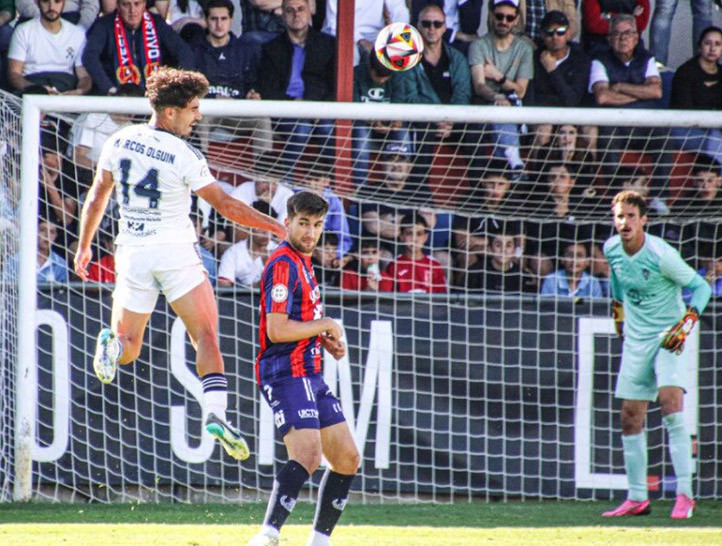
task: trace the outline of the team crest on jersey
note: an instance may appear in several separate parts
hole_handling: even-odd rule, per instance
[[[288,289],[285,285],[281,284],[277,284],[272,287],[271,294],[272,300],[277,303],[280,303],[286,301],[288,296]]]

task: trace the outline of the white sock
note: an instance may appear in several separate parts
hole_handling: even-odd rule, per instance
[[[269,525],[264,524],[261,529],[261,534],[267,536],[271,538],[278,538],[280,534],[280,531],[274,527]]]
[[[330,537],[317,531],[313,530],[311,533],[307,546],[330,546]]]
[[[226,419],[227,400],[227,391],[222,391],[218,390],[216,391],[209,391],[204,393],[203,406],[204,404],[204,415],[208,415],[209,413],[213,413],[217,416],[223,419]]]

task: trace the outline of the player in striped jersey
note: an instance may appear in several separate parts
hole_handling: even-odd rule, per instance
[[[207,429],[232,457],[242,460],[250,456],[246,442],[235,429],[226,422],[227,385],[217,332],[218,312],[216,299],[197,247],[197,235],[190,217],[192,191],[205,200],[222,215],[242,225],[267,230],[285,238],[285,228],[272,218],[227,195],[215,181],[202,154],[184,140],[200,119],[199,100],[208,90],[208,80],[200,73],[162,67],[148,79],[146,94],[154,111],[150,122],[121,129],[108,139],[98,162],[98,170],[82,211],[75,270],[81,279],[88,280],[88,265],[92,257],[91,245],[113,190],[121,207],[115,259],[117,276],[113,299],[111,328],[103,328],[99,333],[93,365],[100,382],[110,383],[116,374],[117,364],[129,364],[139,356],[146,326],[161,290],[172,308],[183,321],[197,352],[196,368],[204,390],[203,408]]]
[[[644,425],[649,403],[658,398],[665,427],[668,433],[670,454],[677,482],[677,499],[671,514],[672,519],[683,519],[692,517],[695,506],[692,489],[692,453],[690,432],[686,430],[683,407],[687,370],[691,354],[683,352],[686,339],[709,301],[711,289],[707,282],[684,261],[676,250],[659,237],[645,233],[647,202],[638,192],[622,191],[612,201],[616,234],[604,244],[604,253],[610,267],[614,317],[617,331],[623,340],[622,359],[615,395],[622,400],[621,419],[625,466],[629,487],[628,499],[617,508],[604,513],[606,517],[645,515],[651,511],[647,491],[647,445]],[[682,297],[682,288],[688,288],[692,293],[690,306],[686,311]]]
[[[352,481],[360,463],[360,457],[338,401],[322,378],[322,349],[326,349],[336,359],[343,357],[346,351],[342,329],[336,321],[324,315],[320,292],[311,262],[311,256],[323,231],[328,204],[320,195],[307,191],[301,191],[288,199],[287,239],[269,256],[261,282],[260,350],[256,363],[256,377],[263,396],[273,410],[276,427],[282,436],[290,459],[277,474],[262,530],[248,543],[254,546],[277,545],[280,529],[295,505],[298,494],[309,477],[320,465],[322,454],[330,464],[321,482],[318,504],[309,545],[319,546],[328,544],[329,537],[344,509]]]

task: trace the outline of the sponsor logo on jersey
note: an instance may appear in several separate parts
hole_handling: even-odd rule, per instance
[[[281,428],[285,423],[285,417],[284,412],[285,411],[281,410],[274,414],[274,420],[277,428]]]
[[[336,509],[340,511],[343,511],[347,503],[348,499],[344,498],[341,498],[337,499],[333,499],[332,502],[332,506]]]
[[[318,411],[314,409],[302,409],[297,412],[300,419],[317,419],[318,417]]]
[[[648,280],[650,273],[650,271],[646,268],[645,267],[642,271],[642,273],[644,277],[645,281]]]
[[[281,284],[277,284],[272,287],[271,293],[271,297],[274,302],[279,303],[286,301],[288,297],[288,289],[285,285]]]
[[[288,512],[292,512],[294,508],[296,503],[296,499],[284,495],[280,498],[279,502]]]
[[[406,276],[409,272],[409,270],[407,269],[401,269],[398,271],[398,275],[401,277],[402,276]]]

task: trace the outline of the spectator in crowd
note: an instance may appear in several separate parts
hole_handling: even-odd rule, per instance
[[[76,181],[64,172],[65,168],[62,154],[59,153],[54,137],[43,136],[42,140],[41,159],[39,172],[38,214],[39,218],[53,224],[57,229],[57,235],[54,239],[54,247],[60,254],[65,255],[71,244],[76,238],[77,232],[78,190]]]
[[[355,3],[354,26],[354,38],[357,48],[354,57],[354,65],[358,64],[360,57],[359,53],[363,50],[367,53],[371,52],[378,32],[386,26],[387,22],[399,22],[410,23],[409,11],[405,0],[365,0]],[[326,0],[326,15],[323,28],[323,32],[333,36],[337,34],[336,30],[338,7],[338,0]]]
[[[533,106],[558,107],[578,107],[587,105],[591,102],[587,91],[591,62],[578,44],[571,42],[571,29],[570,22],[566,15],[560,11],[548,11],[541,22],[541,46],[534,52],[534,78],[532,84]],[[552,124],[534,126],[534,139],[532,151],[548,144],[551,140]]]
[[[647,217],[652,218],[658,215],[665,215],[668,211],[668,207],[658,198],[651,198],[650,193],[651,179],[648,173],[642,167],[630,165],[622,165],[617,169],[615,186],[623,190],[629,190],[634,191],[643,196],[648,203]]]
[[[698,55],[687,61],[678,68],[673,77],[670,108],[692,110],[722,110],[722,72],[719,63],[722,52],[722,29],[718,27],[707,27],[702,31],[698,44]],[[718,162],[722,163],[722,132],[716,128],[676,128],[671,131],[675,137],[675,145],[682,149],[693,152],[704,152],[714,157]]]
[[[410,21],[418,21],[420,12],[428,6],[434,5],[440,8],[445,15],[446,23],[446,30],[444,34],[444,41],[452,45],[466,56],[470,44],[479,38],[478,31],[480,26],[484,0],[410,0]]]
[[[533,51],[529,42],[513,33],[513,28],[519,17],[519,0],[493,0],[493,9],[491,13],[494,21],[492,31],[471,44],[469,51],[469,61],[474,92],[474,104],[502,106],[518,105],[525,97],[529,83],[533,76]],[[512,167],[519,167],[523,165],[519,150],[519,137],[517,125],[512,124],[493,124],[489,127],[495,156],[506,158]]]
[[[6,66],[5,59],[11,40],[14,28],[12,24],[16,17],[15,0],[0,0],[0,84],[4,83],[3,79]]]
[[[421,62],[400,76],[399,83],[403,86],[405,99],[412,104],[449,104],[460,105],[469,104],[471,99],[471,77],[468,63],[464,55],[447,44],[443,39],[446,29],[445,15],[441,8],[435,5],[428,5],[420,11],[417,27],[423,39],[424,49]],[[453,146],[463,155],[464,159],[472,157],[476,147],[474,142],[461,146],[462,139],[468,132],[461,130],[454,130],[454,124],[447,122],[415,123],[417,138],[417,159],[415,165],[418,183],[427,188],[427,179],[438,144],[447,144]]]
[[[413,190],[408,188],[408,181],[412,166],[409,147],[404,144],[388,143],[381,156],[381,180],[370,188],[374,192],[369,196],[374,200],[365,202],[360,205],[358,215],[361,220],[361,238],[374,238],[379,241],[381,264],[386,263],[398,254],[397,246],[400,233],[400,220],[407,211],[398,206],[386,203],[398,203],[408,200],[413,194]]]
[[[312,263],[317,281],[325,287],[338,288],[341,286],[342,269],[344,260],[338,257],[339,249],[339,240],[336,233],[327,231],[322,234],[322,237],[314,251],[312,257]]]
[[[132,122],[133,117],[123,114],[111,114],[91,112],[82,114],[76,119],[71,128],[70,137],[72,149],[72,158],[77,170],[78,182],[81,186],[89,188],[92,182],[92,177],[103,146],[107,139],[119,129]],[[125,84],[118,87],[117,96],[130,97],[143,97],[143,91],[139,86],[132,84]]]
[[[264,265],[271,252],[276,248],[277,244],[271,240],[270,232],[253,228],[250,228],[250,236],[233,244],[222,256],[218,270],[218,286],[231,286],[235,284],[250,287],[257,287],[261,279]],[[258,200],[252,203],[253,208],[275,218],[275,213],[267,201]]]
[[[417,213],[423,217],[427,224],[429,236],[427,241],[426,248],[432,256],[446,267],[450,264],[449,248],[449,241],[451,237],[451,230],[452,214],[438,211],[430,207],[419,207]]]
[[[618,15],[627,15],[635,19],[635,28],[640,34],[646,29],[650,19],[650,0],[585,0],[582,4],[581,10],[582,14],[583,40],[584,49],[590,57],[594,58],[609,49],[608,37],[612,33],[611,24]]]
[[[63,283],[68,281],[68,267],[66,259],[53,250],[53,246],[56,241],[58,235],[57,228],[52,222],[45,220],[41,220],[38,225],[37,271],[37,282]]]
[[[65,0],[60,16],[65,20],[82,28],[85,33],[94,22],[98,15],[100,7],[98,0]],[[41,11],[38,0],[16,0],[15,3],[18,14],[18,25],[31,19],[40,17]]]
[[[545,277],[541,289],[541,296],[556,296],[576,298],[603,297],[602,287],[599,281],[588,272],[590,261],[588,248],[583,244],[576,242],[565,245],[561,262],[561,268]]]
[[[358,188],[367,183],[370,166],[370,156],[372,148],[382,148],[389,142],[402,143],[409,146],[411,138],[407,127],[400,121],[375,121],[355,120],[353,126],[352,140],[353,176],[354,187]],[[405,88],[397,82],[402,76],[398,73],[393,72],[383,66],[374,52],[362,54],[361,61],[354,69],[354,82],[353,101],[365,103],[372,102],[409,102],[404,94]]]
[[[467,271],[466,287],[469,292],[481,291],[492,293],[518,294],[524,291],[530,291],[527,275],[522,269],[519,257],[522,252],[517,235],[513,229],[502,228],[499,232],[491,234],[487,259],[476,263]]]
[[[192,45],[196,69],[204,74],[209,81],[209,91],[206,98],[221,99],[261,99],[257,90],[258,84],[258,67],[260,50],[258,46],[247,40],[237,38],[230,30],[234,15],[234,7],[231,0],[208,0],[205,4],[203,10],[205,18],[206,33]],[[230,132],[227,138],[235,139],[240,131],[251,130],[251,142],[256,155],[272,150],[272,132],[269,118],[245,118],[205,117],[196,125],[202,151],[207,152],[212,129],[219,126],[226,133]]]
[[[655,7],[650,30],[650,50],[657,61],[663,65],[667,65],[668,54],[672,23],[678,2],[678,0],[655,0]],[[693,48],[699,44],[704,30],[713,25],[713,0],[691,0],[693,31],[691,36]]]
[[[662,98],[662,86],[655,60],[639,43],[639,38],[634,17],[630,15],[616,15],[610,25],[609,41],[611,49],[598,57],[592,64],[590,80],[590,89],[593,93],[597,105],[605,107],[626,108],[654,108],[656,100]],[[666,207],[669,180],[673,161],[667,130],[651,127],[614,127],[604,126],[599,128],[599,145],[603,172],[609,176],[613,176],[621,162],[621,154],[628,147],[651,155],[653,166],[651,196],[660,198],[660,204]]]
[[[456,289],[465,290],[468,270],[478,262],[486,260],[488,249],[487,231],[497,232],[501,229],[500,221],[494,217],[479,216],[475,217],[458,214],[453,218],[451,243],[453,268],[452,285]],[[487,223],[491,224],[491,228],[487,227]]]
[[[174,66],[187,69],[193,69],[193,55],[190,48],[159,15],[146,10],[146,0],[117,0],[117,10],[96,20],[87,35],[87,43],[82,58],[83,64],[92,78],[95,92],[101,94],[116,94],[119,85],[131,83],[145,87],[146,78],[162,66]]]
[[[699,217],[719,216],[722,211],[722,177],[720,173],[720,164],[711,156],[702,154],[697,157],[691,173],[693,187],[692,191],[678,199],[675,205],[675,209],[681,212],[689,213]]]
[[[549,162],[562,162],[575,172],[580,182],[584,188],[591,188],[596,175],[595,154],[591,148],[586,146],[587,140],[580,137],[577,126],[569,124],[563,124],[555,127],[551,125],[551,139],[547,145],[538,148],[533,147],[531,151],[528,172],[533,180],[540,178]],[[592,130],[596,135],[596,127],[586,128]]]
[[[333,233],[337,238],[338,259],[340,259],[352,248],[352,243],[347,216],[342,202],[330,187],[334,170],[333,164],[329,161],[320,160],[309,168],[302,178],[302,182],[305,187],[320,194],[330,205],[325,219],[324,228],[325,233]]]
[[[515,212],[514,193],[513,186],[518,184],[522,173],[521,169],[512,169],[506,160],[498,158],[489,158],[477,157],[472,163],[468,173],[471,190],[469,198],[473,205],[480,207],[481,214],[503,216]]]
[[[699,261],[701,265],[697,272],[710,284],[712,290],[712,298],[722,298],[722,244],[719,240],[715,242],[701,247]],[[691,298],[691,291],[684,289],[684,300],[688,303]]]
[[[308,0],[283,0],[283,17],[287,31],[262,46],[260,81],[260,97],[267,100],[301,100],[330,101],[335,99],[335,39],[310,27],[311,13]],[[332,156],[334,124],[332,120],[284,119],[276,120],[274,129],[284,142],[283,157],[287,167],[292,171],[313,135],[319,140],[320,154],[328,157]]]
[[[535,185],[527,198],[520,204],[521,208],[538,216],[550,217],[562,220],[567,219],[572,220],[596,211],[600,208],[599,198],[592,187],[586,187],[578,183],[578,177],[576,172],[570,165],[560,161],[549,161],[544,166],[541,182]]]
[[[344,290],[373,291],[378,290],[378,284],[381,277],[380,272],[380,259],[378,241],[372,238],[361,239],[357,256],[350,261],[342,270],[341,281],[341,286]]]
[[[524,34],[534,43],[538,43],[542,41],[544,28],[544,19],[548,13],[555,12],[562,13],[567,20],[567,33],[570,40],[574,38],[578,35],[579,28],[576,4],[574,0],[526,0],[526,8],[522,15],[525,21]]]
[[[36,0],[41,13],[38,17],[18,26],[13,34],[8,55],[8,77],[11,87],[19,94],[41,85],[49,94],[80,95],[89,93],[92,83],[90,77],[82,62],[82,54],[86,41],[83,29],[67,21],[62,20],[60,16],[65,0]]]
[[[104,283],[115,283],[115,263],[114,259],[115,247],[114,241],[112,236],[107,234],[99,234],[100,244],[100,250],[98,258],[88,265],[88,280],[93,282]]]
[[[442,293],[447,292],[446,280],[442,266],[433,258],[427,255],[424,250],[428,237],[428,225],[422,216],[416,213],[405,214],[401,221],[401,241],[404,246],[403,254],[388,265],[381,275],[379,286],[380,291]]]

